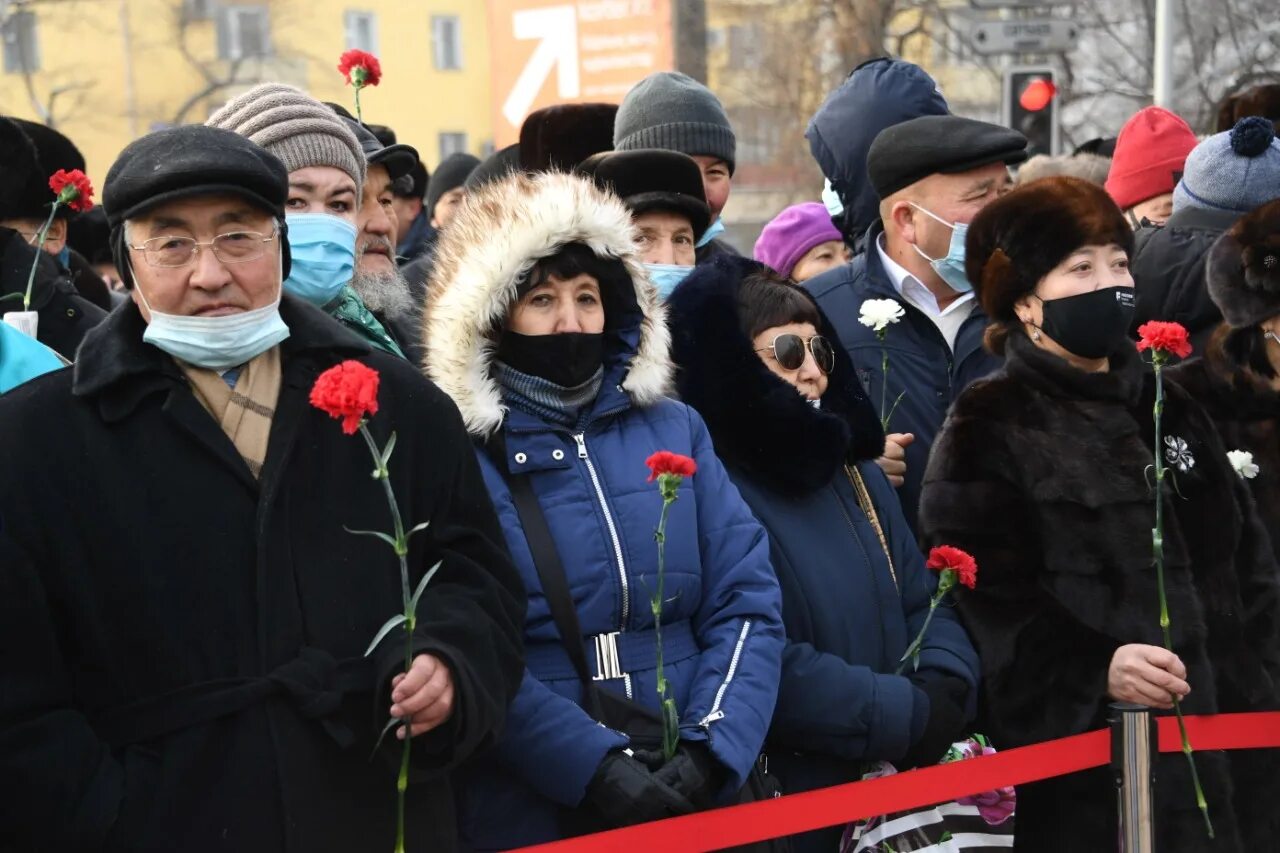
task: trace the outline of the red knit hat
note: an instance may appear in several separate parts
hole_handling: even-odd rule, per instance
[[[1120,131],[1105,188],[1122,211],[1154,197],[1172,192],[1180,177],[1187,157],[1198,142],[1188,123],[1177,115],[1160,107],[1150,106],[1142,109],[1129,119]]]

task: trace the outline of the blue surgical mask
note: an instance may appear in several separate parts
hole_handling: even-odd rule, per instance
[[[688,265],[660,264],[644,264],[651,282],[657,289],[662,300],[665,301],[679,284],[696,268]]]
[[[278,291],[274,302],[261,308],[220,316],[188,316],[162,313],[152,309],[130,268],[130,274],[143,302],[152,316],[142,339],[176,358],[196,366],[217,371],[224,371],[244,364],[289,337],[290,331],[280,316],[279,310],[282,288]]]
[[[915,251],[928,262],[941,279],[957,293],[970,293],[973,288],[967,277],[965,270],[965,241],[968,223],[950,223],[917,204],[910,202],[913,207],[953,230],[947,255],[940,259],[929,258],[919,247],[913,244]]]
[[[829,179],[824,181],[824,187],[821,194],[821,199],[829,214],[833,219],[842,215],[844,211],[844,206]]]
[[[709,226],[703,236],[699,239],[695,245],[696,248],[702,248],[708,244],[717,237],[725,232],[725,227],[718,216]]]
[[[284,283],[285,290],[321,309],[336,300],[344,286],[352,280],[355,269],[357,228],[345,220],[332,214],[287,214],[288,236],[291,258],[291,271]]]
[[[71,256],[71,251],[69,247],[64,246],[57,255],[57,259],[62,269],[69,270],[69,263]]]

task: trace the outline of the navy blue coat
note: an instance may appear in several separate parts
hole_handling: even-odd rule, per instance
[[[681,397],[704,415],[732,480],[769,533],[771,562],[781,584],[787,644],[783,652],[782,679],[767,748],[770,768],[787,794],[859,779],[868,760],[900,761],[920,737],[929,713],[928,697],[905,677],[893,674],[903,654],[922,626],[937,579],[926,567],[889,482],[873,461],[884,443],[877,416],[844,353],[840,352],[819,412],[765,367],[739,325],[736,309],[738,282],[757,266],[751,261],[723,259],[692,274],[668,299]],[[937,610],[922,651],[919,673],[925,679],[949,674],[969,683],[968,711],[974,712],[979,665],[976,652],[952,608]],[[893,564],[858,499],[848,465],[855,466],[866,485]],[[836,849],[838,829],[797,838],[798,849]]]
[[[881,400],[884,383],[882,368],[882,345],[874,331],[857,320],[865,300],[894,299],[906,310],[903,320],[889,327],[883,347],[888,352],[890,367],[886,399],[890,403],[903,395],[888,427],[891,432],[915,434],[915,442],[906,449],[907,472],[905,484],[897,491],[908,523],[915,529],[923,475],[930,450],[954,398],[972,381],[986,376],[1000,367],[1001,360],[984,349],[981,341],[988,319],[980,307],[976,307],[957,332],[954,353],[932,320],[901,297],[886,272],[874,247],[883,229],[878,222],[867,232],[866,245],[871,248],[848,263],[803,283],[833,326],[837,337],[857,370],[858,377],[872,402]]]

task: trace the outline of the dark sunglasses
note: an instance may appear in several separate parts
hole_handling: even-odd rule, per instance
[[[814,336],[806,340],[799,335],[788,333],[776,336],[771,345],[756,352],[771,351],[778,362],[784,369],[795,370],[800,368],[805,360],[806,349],[811,353],[818,368],[825,374],[830,374],[834,367],[834,352],[829,341],[824,336]]]

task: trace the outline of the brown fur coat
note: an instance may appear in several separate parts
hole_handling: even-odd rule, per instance
[[[977,589],[959,595],[960,612],[983,660],[984,729],[998,747],[1014,747],[1104,727],[1108,714],[1107,673],[1114,650],[1126,643],[1161,644],[1151,542],[1154,514],[1151,487],[1154,381],[1129,346],[1112,356],[1112,372],[1086,375],[1015,334],[1009,341],[1005,372],[971,386],[957,401],[936,445],[925,478],[921,517],[926,543],[956,545],[974,554],[979,565]],[[1165,515],[1166,580],[1175,650],[1188,668],[1192,691],[1183,704],[1188,715],[1276,708],[1280,678],[1280,595],[1270,545],[1212,423],[1186,393],[1166,382],[1165,433],[1186,470],[1171,466],[1178,493],[1168,494]],[[1158,848],[1163,852],[1267,850],[1280,832],[1274,801],[1280,790],[1280,756],[1205,752],[1195,755],[1219,835],[1215,843],[1206,839],[1182,755],[1164,755],[1157,763]],[[1017,849],[1038,853],[1114,849],[1116,841],[1115,793],[1109,769],[1101,768],[1019,787]]]

